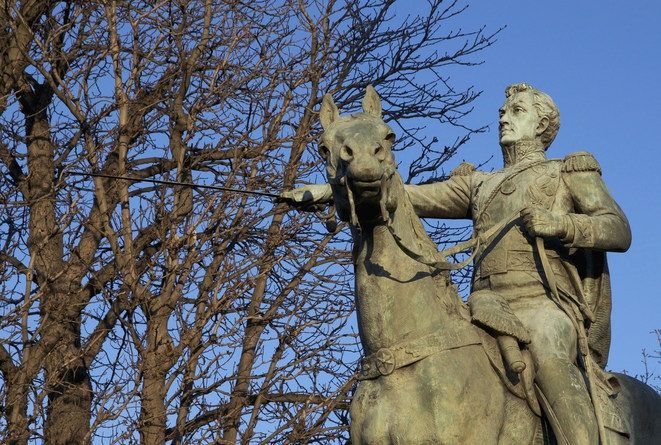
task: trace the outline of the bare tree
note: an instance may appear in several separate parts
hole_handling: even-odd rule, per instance
[[[637,374],[635,377],[653,388],[657,393],[661,394],[661,385],[658,384],[658,380],[661,380],[661,376],[654,371],[655,366],[651,362],[661,363],[661,329],[656,329],[651,333],[656,336],[656,338],[659,344],[659,350],[648,351],[645,349],[642,350],[642,361],[644,368],[643,374]],[[628,373],[625,369],[623,373],[627,374]]]
[[[473,55],[492,44],[495,34],[461,31],[456,17],[464,10],[457,2],[430,1],[419,14],[403,15],[409,6],[395,0],[265,0],[214,2],[210,0],[106,1],[3,0],[0,4],[0,157],[3,175],[0,179],[1,276],[0,357],[2,415],[0,427],[8,444],[162,443],[341,443],[347,439],[347,413],[359,352],[350,316],[353,311],[346,235],[327,233],[315,215],[297,214],[263,196],[89,176],[84,173],[220,185],[245,191],[282,192],[302,182],[324,180],[312,144],[318,131],[317,107],[323,94],[331,91],[340,106],[352,111],[367,84],[374,85],[386,101],[385,115],[406,135],[399,148],[416,145],[421,161],[412,163],[409,179],[439,177],[442,163],[472,134],[470,129],[440,149],[420,137],[413,119],[458,128],[478,93],[471,89],[454,89],[443,74],[445,66],[478,64]]]

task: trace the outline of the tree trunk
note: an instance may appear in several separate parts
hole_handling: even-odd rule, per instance
[[[169,311],[167,306],[160,305],[158,299],[164,298],[164,295],[152,297],[157,301],[144,304],[145,311],[148,315],[147,328],[147,346],[142,370],[143,378],[143,383],[140,418],[140,427],[141,445],[161,445],[165,443],[167,421],[166,404],[167,389],[165,380],[167,371],[172,365],[174,349],[172,339],[167,331]]]
[[[6,384],[7,392],[6,400],[7,436],[7,445],[27,445],[29,436],[29,432],[27,418],[27,386],[25,383],[25,375],[20,369],[16,369],[10,383]]]
[[[90,442],[89,432],[91,412],[91,390],[87,367],[83,361],[80,346],[80,309],[69,304],[72,281],[67,272],[64,260],[63,235],[59,229],[56,214],[54,191],[54,159],[55,149],[51,142],[49,125],[46,110],[50,100],[50,95],[46,88],[37,88],[35,92],[25,94],[20,98],[26,115],[26,132],[28,143],[28,166],[29,176],[41,179],[29,183],[30,216],[28,245],[32,259],[40,293],[40,311],[45,320],[41,328],[41,338],[47,338],[42,344],[55,345],[47,352],[44,364],[48,401],[44,435],[46,445],[82,445]]]

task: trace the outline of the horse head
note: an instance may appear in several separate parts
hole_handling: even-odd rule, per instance
[[[362,104],[363,112],[340,117],[338,109],[330,95],[324,96],[320,112],[320,119],[324,132],[320,137],[318,143],[319,151],[325,162],[328,180],[333,188],[339,218],[356,224],[358,218],[365,222],[379,217],[386,211],[393,212],[398,204],[393,194],[389,193],[396,170],[396,166],[392,146],[395,140],[394,130],[382,120],[382,107],[379,97],[373,87],[368,86]]]

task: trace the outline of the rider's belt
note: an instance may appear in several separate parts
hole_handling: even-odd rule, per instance
[[[478,276],[484,278],[496,274],[502,274],[511,271],[523,271],[536,272],[543,271],[543,267],[541,262],[536,253],[529,251],[508,250],[502,249],[495,249],[482,258],[479,264]],[[564,269],[557,253],[553,251],[547,251],[549,262],[554,272],[559,275],[565,275]]]
[[[475,328],[470,326],[442,333],[435,333],[410,341],[397,344],[389,348],[382,348],[362,360],[362,369],[359,379],[364,380],[372,379],[390,374],[396,369],[409,365],[441,351],[459,348],[464,346],[481,344],[482,342]]]

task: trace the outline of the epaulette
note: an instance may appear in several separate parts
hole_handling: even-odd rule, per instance
[[[578,172],[597,171],[601,176],[602,172],[600,165],[591,153],[583,151],[568,154],[564,160],[564,165],[562,171],[567,173]]]
[[[450,175],[451,177],[458,176],[467,176],[469,175],[476,170],[475,166],[471,163],[467,162],[463,162],[457,167],[451,171]]]

